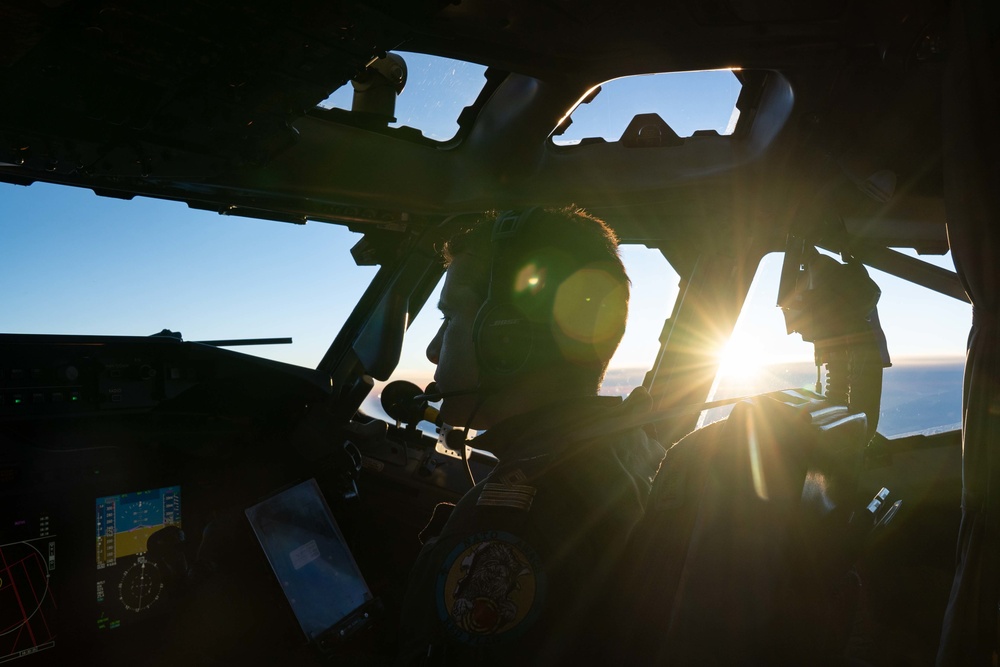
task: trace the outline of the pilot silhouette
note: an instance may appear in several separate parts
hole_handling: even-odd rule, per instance
[[[457,427],[487,429],[474,440],[474,447],[495,453],[501,463],[460,500],[437,535],[427,539],[414,567],[403,607],[398,664],[577,664],[600,637],[589,629],[598,627],[597,599],[612,582],[613,568],[632,526],[639,520],[663,449],[638,428],[605,436],[586,436],[596,426],[649,407],[649,398],[641,388],[627,398],[597,396],[607,365],[624,332],[630,284],[618,254],[616,236],[603,222],[574,207],[491,214],[451,239],[443,251],[447,272],[439,306],[444,319],[426,354],[437,366],[435,377],[443,421]]]

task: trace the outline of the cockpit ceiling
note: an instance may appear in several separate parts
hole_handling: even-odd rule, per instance
[[[692,69],[709,69],[736,66],[775,67],[808,53],[827,50],[854,41],[856,22],[870,20],[871,15],[862,16],[857,3],[834,0],[824,2],[692,0],[665,2],[647,0],[625,3],[603,2],[494,2],[475,0],[450,4],[411,41],[412,49],[426,48],[474,57],[486,64],[541,78],[572,76],[601,80],[632,73]]]
[[[0,180],[25,184],[42,181],[82,186],[115,196],[150,195],[224,212],[293,221],[411,224],[486,207],[572,201],[637,221],[656,210],[660,226],[699,225],[719,219],[780,228],[797,216],[811,221],[864,215],[873,205],[885,219],[902,220],[895,212],[920,210],[916,203],[940,197],[940,63],[945,54],[943,0],[881,4],[844,1],[753,0],[593,2],[507,0],[328,2],[300,0],[278,4],[184,0],[158,5],[126,0],[0,1],[0,172]],[[606,144],[556,150],[548,139],[557,121],[592,85],[627,74],[740,66],[754,80],[747,93],[743,137],[692,137],[676,146]],[[457,141],[439,147],[413,140],[412,133],[341,122],[314,107],[384,52],[399,47],[488,65],[492,83],[470,109]],[[919,214],[914,223],[943,223],[935,210]]]

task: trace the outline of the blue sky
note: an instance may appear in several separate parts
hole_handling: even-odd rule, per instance
[[[166,328],[182,332],[186,340],[293,336],[295,345],[242,349],[302,365],[315,366],[375,272],[372,267],[356,267],[348,250],[360,238],[340,226],[313,223],[304,226],[228,216],[188,209],[184,204],[141,198],[129,202],[99,197],[89,191],[35,183],[29,187],[0,185],[0,219],[4,241],[0,249],[0,276],[6,286],[0,309],[0,327],[4,332],[149,335]]]
[[[86,190],[40,184],[24,187],[0,184],[0,277],[5,287],[0,304],[0,332],[148,335],[166,328],[182,332],[186,340],[292,336],[294,345],[239,348],[243,351],[310,367],[318,362],[375,272],[372,267],[356,267],[348,250],[360,237],[339,226],[312,222],[304,226],[219,215],[190,209],[185,204],[141,198],[125,201],[99,197]],[[612,82],[592,104],[580,108],[581,115],[564,138],[601,135],[615,140],[635,113],[659,110],[682,136],[698,129],[726,129],[739,88],[729,71],[689,75],[684,89],[649,93],[652,76]],[[873,271],[884,292],[880,310],[893,355],[961,355],[971,318],[971,307]],[[411,85],[401,98],[396,116],[435,137],[451,137],[459,110],[473,99],[482,81],[482,68],[474,65],[432,64],[413,54],[407,56]],[[648,367],[656,353],[658,334],[676,296],[676,275],[668,281],[643,279],[666,269],[664,258],[646,248],[626,248],[622,251],[634,283],[630,328],[614,365]],[[796,336],[786,336],[780,312],[774,305],[780,260],[768,259],[755,282],[731,349],[759,361],[811,358],[811,349]],[[434,296],[407,336],[399,373],[422,382],[433,369],[422,354],[438,323]],[[420,83],[436,83],[455,95],[447,100],[435,99]],[[350,90],[341,90],[331,100],[349,106]],[[951,269],[950,257],[930,259]],[[418,120],[429,113],[435,123]]]
[[[555,143],[562,145],[576,143],[583,138],[602,137],[609,141],[616,141],[637,113],[657,113],[681,137],[691,136],[696,130],[714,130],[722,134],[731,134],[738,116],[735,106],[741,87],[735,75],[730,71],[685,72],[624,77],[602,84],[600,93],[590,103],[579,106],[572,116],[573,122],[562,135],[554,138]]]

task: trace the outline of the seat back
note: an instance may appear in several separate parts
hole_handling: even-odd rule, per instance
[[[631,664],[790,664],[837,652],[843,645],[850,610],[839,610],[839,597],[850,608],[850,585],[843,586],[861,544],[852,525],[852,511],[859,506],[857,484],[867,440],[866,415],[828,404],[822,397],[805,391],[784,391],[739,402],[728,419],[695,432],[669,450],[656,477],[646,514],[632,535],[613,603],[622,626],[615,630]]]

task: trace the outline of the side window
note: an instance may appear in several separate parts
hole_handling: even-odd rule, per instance
[[[893,365],[884,371],[879,432],[890,438],[919,433],[927,434],[961,429],[962,391],[966,344],[972,320],[972,305],[871,269],[870,275],[882,289],[879,311]],[[925,260],[954,271],[950,253],[940,257],[920,257]]]
[[[379,396],[383,387],[390,382],[398,380],[408,381],[425,388],[433,379],[435,367],[426,357],[426,348],[441,326],[441,314],[437,307],[444,281],[442,277],[422,308],[408,328],[405,334],[399,364],[387,382],[375,382],[375,386],[361,405],[362,411],[373,417],[391,421],[381,408]]]
[[[780,274],[784,253],[770,253],[763,258],[754,277],[732,336],[719,353],[720,367],[709,400],[721,400],[795,387],[815,389],[816,377],[812,344],[804,342],[798,334],[786,335],[783,314],[776,304]],[[714,422],[729,415],[732,405],[703,412],[699,426]]]
[[[659,337],[665,321],[672,311],[679,289],[679,276],[659,251],[638,245],[621,245],[620,253],[631,283],[629,314],[625,333],[617,351],[611,360],[601,390],[601,394],[626,396],[634,388],[642,384],[646,371],[653,365],[659,348]]]
[[[971,305],[869,267],[869,274],[883,291],[877,307],[893,365],[884,371],[879,432],[890,438],[917,433],[932,433],[960,428],[962,380],[966,339],[971,322]],[[799,334],[786,335],[783,316],[775,304],[783,253],[772,253],[762,260],[731,340],[720,353],[720,366],[712,401],[794,387],[815,388],[816,378],[812,345],[802,341]],[[940,257],[923,255],[922,260],[953,270],[952,260],[949,254]],[[720,408],[703,414],[703,423],[709,423],[725,416],[731,408]]]

